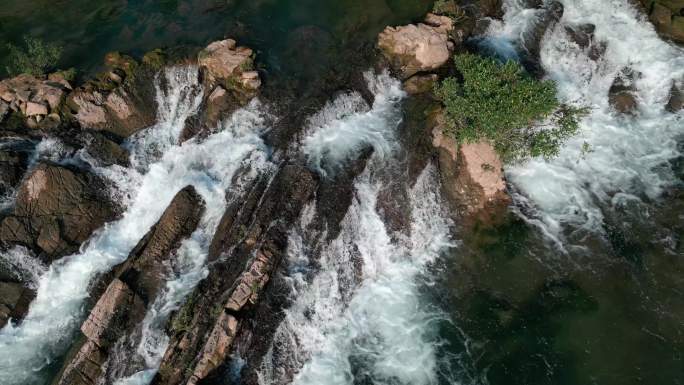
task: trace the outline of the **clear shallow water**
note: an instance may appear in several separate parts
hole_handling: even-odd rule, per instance
[[[493,227],[478,226],[461,236],[465,244],[453,258],[445,261],[441,271],[442,294],[434,299],[450,309],[455,325],[443,324],[443,335],[452,337],[443,354],[452,358],[452,368],[469,384],[681,384],[684,376],[680,358],[684,349],[681,318],[684,303],[680,294],[683,250],[681,156],[682,114],[672,114],[663,110],[672,81],[684,76],[684,51],[659,39],[653,29],[627,1],[562,1],[566,9],[560,23],[546,34],[540,48],[542,66],[549,77],[558,82],[560,98],[566,102],[592,108],[581,127],[581,133],[551,162],[537,161],[507,169],[508,179],[514,189],[517,214],[502,219]],[[502,47],[504,56],[522,56],[519,43],[539,16],[539,11],[523,10],[521,1],[509,0],[503,22],[494,22],[489,31],[496,47]],[[639,110],[635,117],[619,116],[609,108],[607,94],[615,75],[627,64],[643,74],[637,82]],[[564,25],[596,24],[596,40],[607,43],[605,55],[597,63],[589,59],[588,53],[567,40]],[[592,146],[592,152],[583,156],[580,149],[585,141]]]

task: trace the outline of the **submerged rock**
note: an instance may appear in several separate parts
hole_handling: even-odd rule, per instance
[[[433,90],[439,79],[438,75],[434,74],[428,74],[426,75],[415,75],[410,78],[403,83],[403,87],[406,92],[410,95],[414,95],[429,92]]]
[[[430,14],[426,20],[429,24],[422,23],[396,27],[387,27],[378,37],[378,48],[402,79],[406,79],[420,72],[428,72],[436,70],[442,66],[449,60],[454,49],[454,44],[450,39],[449,35],[453,30],[454,26],[450,18],[443,16],[438,16]]]
[[[673,84],[670,91],[670,95],[669,100],[666,106],[667,110],[674,113],[680,110],[684,109],[684,91],[679,87],[675,84]]]
[[[79,246],[89,238],[92,233],[106,222],[113,220],[116,214],[115,206],[106,194],[103,182],[94,175],[87,172],[50,164],[42,163],[35,168],[25,179],[18,191],[14,211],[0,222],[0,241],[6,244],[19,244],[30,248],[39,253],[44,260],[51,261],[77,250]]]
[[[204,203],[193,187],[189,186],[178,193],[157,223],[140,242],[131,253],[127,261],[115,268],[110,282],[81,327],[82,337],[72,348],[54,385],[91,385],[98,384],[105,380],[106,366],[111,347],[121,338],[129,334],[143,319],[149,306],[155,299],[164,286],[165,263],[179,246],[183,240],[190,236],[197,226],[204,210]]]

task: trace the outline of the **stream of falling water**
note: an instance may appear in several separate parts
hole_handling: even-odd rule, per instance
[[[266,130],[259,103],[255,101],[218,132],[201,142],[190,141],[178,146],[178,137],[188,116],[196,113],[202,93],[196,66],[167,68],[165,75],[166,87],[158,86],[158,124],[130,141],[134,168],[126,169],[117,166],[95,169],[99,173],[117,183],[116,193],[125,206],[125,212],[120,220],[108,224],[95,233],[79,253],[66,257],[52,265],[39,281],[37,295],[22,323],[17,326],[9,324],[0,332],[0,383],[23,385],[44,381],[41,371],[45,368],[69,346],[84,315],[84,304],[92,279],[124,260],[138,241],[158,219],[178,191],[189,184],[194,186],[208,205],[199,229],[184,243],[177,258],[181,261],[180,275],[167,286],[164,303],[155,303],[152,310],[165,315],[191,287],[179,289],[175,285],[194,284],[203,274],[202,268],[208,235],[215,226],[225,206],[225,195],[237,170],[249,165],[256,171],[267,162],[265,147],[259,135]],[[163,342],[150,342],[155,336],[142,340],[141,354],[145,356],[149,346],[162,346]],[[154,323],[157,315],[146,317],[146,322]],[[150,327],[151,334],[157,333],[155,327]]]

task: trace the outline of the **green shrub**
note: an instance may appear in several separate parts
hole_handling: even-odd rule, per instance
[[[435,0],[433,7],[433,13],[440,15],[448,16],[453,18],[458,19],[464,16],[463,10],[456,4],[455,0]]]
[[[62,47],[53,43],[46,43],[39,39],[28,36],[24,36],[25,47],[23,49],[12,44],[7,44],[9,65],[5,68],[10,76],[15,76],[23,73],[35,76],[42,76],[48,71],[54,69],[62,54]]]
[[[539,81],[529,76],[518,63],[511,61],[501,64],[493,59],[471,54],[462,54],[455,57],[455,66],[462,77],[462,81],[452,77],[446,79],[436,87],[436,93],[445,106],[446,118],[448,124],[447,133],[462,143],[469,143],[487,140],[492,143],[495,149],[505,163],[521,162],[533,157],[551,158],[557,155],[564,142],[577,133],[579,119],[585,110],[560,104],[556,97],[556,86],[551,80]]]

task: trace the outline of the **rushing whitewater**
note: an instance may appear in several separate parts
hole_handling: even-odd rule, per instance
[[[364,145],[371,145],[375,151],[365,170],[356,180],[354,199],[341,224],[340,235],[320,249],[315,245],[328,237],[309,227],[316,212],[313,204],[303,211],[299,224],[289,237],[288,255],[294,303],[286,312],[285,318],[277,330],[272,347],[264,360],[259,376],[260,384],[351,384],[356,382],[413,384],[417,385],[437,383],[438,361],[434,331],[435,322],[441,315],[422,302],[420,297],[421,275],[429,264],[435,261],[444,250],[452,246],[449,236],[449,221],[445,218],[438,195],[439,187],[433,166],[427,166],[409,193],[411,227],[405,233],[393,234],[387,229],[377,206],[379,193],[390,180],[382,170],[400,154],[396,131],[401,119],[399,104],[403,95],[398,83],[385,73],[374,77],[366,75],[376,99],[370,110],[351,94],[341,95],[311,119],[313,130],[305,141],[304,151],[316,167],[322,163],[336,165],[344,163],[350,151]]]
[[[521,203],[529,201],[538,210],[538,218],[549,235],[558,237],[564,223],[600,232],[604,216],[602,207],[618,206],[632,200],[650,200],[658,197],[675,180],[667,162],[681,155],[676,142],[684,132],[683,113],[671,114],[664,109],[672,83],[684,79],[684,50],[661,40],[651,24],[626,0],[563,0],[564,13],[560,22],[545,35],[540,48],[541,63],[547,75],[558,84],[559,96],[563,102],[590,107],[590,114],[582,121],[580,134],[568,142],[559,157],[549,162],[534,160],[522,166],[507,168],[507,177],[521,193],[515,198]],[[507,0],[505,4],[506,15],[503,23],[494,23],[488,32],[492,36],[516,44],[539,17],[538,11],[524,10],[519,0]],[[639,109],[635,116],[620,116],[608,103],[608,91],[617,74],[626,66],[641,74],[636,81]],[[606,43],[606,51],[598,61],[591,60],[588,52],[568,40],[564,25],[595,24],[595,40]],[[584,142],[589,144],[591,153],[581,153]]]
[[[9,324],[0,333],[0,384],[29,384],[39,380],[40,370],[48,365],[68,347],[83,317],[83,306],[92,279],[124,260],[139,240],[159,218],[176,193],[191,183],[207,203],[208,208],[199,228],[183,245],[177,258],[181,265],[179,277],[169,282],[165,296],[169,298],[154,304],[152,311],[168,312],[203,274],[202,267],[208,237],[222,213],[220,209],[225,207],[225,193],[238,169],[251,164],[257,167],[266,163],[264,145],[259,135],[265,130],[263,117],[258,102],[254,102],[218,132],[201,142],[190,141],[178,146],[178,136],[187,117],[196,112],[197,99],[201,98],[196,67],[177,67],[166,71],[166,87],[160,87],[158,124],[131,143],[134,170],[114,166],[95,170],[118,184],[116,194],[121,196],[126,209],[123,217],[99,230],[78,254],[66,257],[52,265],[39,281],[36,298],[23,322],[17,327]],[[164,341],[150,342],[144,337],[143,345],[153,345],[151,350],[162,349]],[[158,360],[157,353],[150,353],[150,368]],[[150,326],[153,335],[157,326]],[[188,267],[188,259],[193,259]]]
[[[382,157],[390,154],[395,147],[395,129],[401,118],[397,111],[399,102],[405,95],[399,82],[393,79],[386,71],[378,75],[369,72],[363,73],[369,89],[375,98],[371,109],[358,92],[350,92],[342,94],[327,104],[323,109],[308,120],[308,133],[302,143],[302,151],[307,157],[310,163],[323,175],[332,173],[361,152],[365,146],[372,146],[375,154]]]

